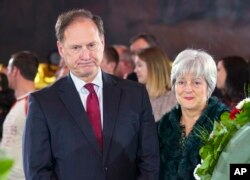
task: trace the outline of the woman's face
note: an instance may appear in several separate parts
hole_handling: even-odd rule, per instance
[[[216,87],[221,90],[224,89],[225,85],[225,83],[227,75],[223,62],[224,61],[219,61],[217,65],[217,82]]]
[[[195,110],[199,111],[203,110],[206,105],[208,97],[208,86],[206,80],[202,77],[195,77],[192,73],[188,73],[181,76],[180,76],[176,79],[175,86],[175,90],[176,98],[182,109],[183,110]]]
[[[147,77],[148,71],[146,62],[141,60],[137,55],[135,58],[135,68],[134,72],[135,72],[138,78],[138,81],[143,84],[146,84],[147,80]]]

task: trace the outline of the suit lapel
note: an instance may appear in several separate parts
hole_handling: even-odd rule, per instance
[[[67,80],[66,80],[61,84],[60,89],[59,95],[61,99],[65,105],[68,110],[71,114],[73,118],[73,119],[81,130],[86,138],[98,153],[100,156],[101,154],[101,152],[96,139],[93,132],[92,127],[90,123],[83,105],[80,99],[79,95],[71,78],[68,75]]]
[[[117,119],[117,115],[119,110],[119,104],[122,91],[121,90],[117,85],[117,81],[116,81],[108,75],[104,73],[103,74],[103,127],[104,147],[103,152],[104,158],[104,162],[107,157],[109,150],[110,145],[112,138],[115,125]]]

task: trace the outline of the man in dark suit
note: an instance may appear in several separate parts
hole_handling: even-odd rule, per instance
[[[157,180],[159,168],[159,148],[157,134],[151,107],[147,92],[144,86],[134,82],[120,79],[102,72],[100,68],[100,64],[103,57],[104,43],[104,33],[102,19],[83,9],[66,12],[60,15],[56,24],[56,31],[58,50],[70,70],[69,75],[59,80],[53,85],[31,94],[29,98],[29,109],[26,123],[23,146],[24,164],[25,175],[27,180],[46,179],[77,180]]]

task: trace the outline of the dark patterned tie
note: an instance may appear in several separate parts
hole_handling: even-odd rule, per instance
[[[84,86],[89,92],[89,94],[87,98],[86,104],[87,114],[89,118],[91,124],[95,135],[99,145],[102,151],[103,145],[102,129],[101,124],[101,118],[99,104],[98,98],[95,91],[92,83],[89,83]]]

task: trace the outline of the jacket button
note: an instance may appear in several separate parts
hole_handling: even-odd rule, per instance
[[[108,171],[108,167],[104,167],[104,171],[107,172]]]

